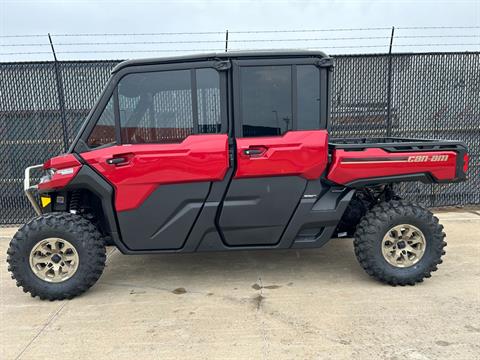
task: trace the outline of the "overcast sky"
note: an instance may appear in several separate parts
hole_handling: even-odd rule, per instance
[[[234,31],[369,28],[397,26],[394,52],[424,51],[480,51],[480,1],[471,0],[459,1],[379,1],[343,1],[333,0],[313,1],[149,1],[91,1],[87,0],[67,1],[44,1],[0,0],[0,55],[0,61],[52,59],[46,33],[52,33],[59,59],[113,59],[178,54],[205,49],[223,49],[224,29],[231,31],[229,49],[260,48],[318,48],[334,54],[345,53],[388,52],[389,30],[279,33],[253,34],[238,34]],[[206,32],[210,31],[223,33],[204,35],[108,36],[65,37],[60,34],[192,32]],[[72,43],[127,42],[163,42],[173,43],[157,44],[67,45]],[[401,28],[403,27],[477,27],[470,29],[434,29],[418,30]],[[46,52],[46,54],[3,55],[18,52]],[[8,35],[42,35],[43,36],[12,38]],[[272,41],[286,39],[328,39],[324,40]],[[463,45],[427,46],[421,44],[467,44]],[[401,38],[401,36],[433,36],[438,37],[416,38]],[[238,42],[249,39],[270,41],[258,42]],[[6,45],[42,44],[38,46],[8,46]],[[216,42],[188,43],[196,40]],[[356,39],[359,37],[374,37],[374,39]],[[99,53],[108,50],[123,52]],[[415,43],[420,46],[401,46]],[[143,50],[155,51],[142,53]]]

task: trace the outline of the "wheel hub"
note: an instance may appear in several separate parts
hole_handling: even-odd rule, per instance
[[[393,227],[387,232],[382,241],[382,254],[386,261],[393,266],[403,268],[413,266],[423,257],[426,246],[426,240],[424,235],[421,230],[414,226],[409,224],[401,224]]]
[[[62,282],[72,277],[78,268],[79,260],[78,252],[72,244],[65,239],[57,238],[49,238],[40,241],[31,249],[29,261],[31,270],[34,274],[41,279],[48,282]]]

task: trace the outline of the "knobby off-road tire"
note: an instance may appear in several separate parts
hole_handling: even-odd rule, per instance
[[[437,271],[437,265],[442,263],[441,257],[445,254],[444,247],[448,244],[444,241],[445,235],[443,227],[432,213],[426,209],[406,201],[393,200],[388,202],[382,202],[371,209],[361,220],[355,233],[354,247],[356,256],[360,264],[370,276],[390,285],[415,285],[415,283],[422,282],[424,278],[429,278],[432,272]],[[406,246],[410,245],[397,244],[396,251],[393,246],[385,237],[391,235],[391,230],[395,229],[393,235],[397,232],[401,235],[399,229],[404,226],[414,231],[418,240],[422,234],[424,242],[422,256],[418,259],[408,260],[407,266],[398,265],[395,256],[391,257],[384,255],[383,249],[393,252],[403,250],[399,245]],[[402,236],[397,240],[401,242]],[[398,260],[401,264],[402,257]]]
[[[68,213],[50,213],[35,218],[20,228],[11,240],[7,255],[8,268],[18,287],[22,287],[24,292],[29,292],[32,297],[38,296],[43,300],[57,300],[70,299],[84,292],[94,285],[101,275],[105,266],[106,256],[105,247],[99,232],[93,224],[79,215]],[[46,239],[59,239],[65,244],[63,249],[72,248],[58,253],[65,258],[74,258],[77,262],[69,268],[74,270],[70,276],[64,274],[66,278],[55,279],[56,283],[49,279],[45,280],[35,273],[37,268],[31,266],[32,260],[32,249],[36,249],[42,246],[46,254],[56,251],[49,251],[51,245],[41,245],[45,241],[55,242],[55,240],[44,240]],[[54,264],[50,261],[49,266],[55,265],[59,267],[62,261],[58,257],[54,259],[59,262]],[[43,250],[35,256],[44,257]]]

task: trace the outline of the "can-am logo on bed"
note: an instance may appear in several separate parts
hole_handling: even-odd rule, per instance
[[[449,155],[441,154],[443,155],[434,155],[428,156],[430,155],[425,155],[409,156],[407,161],[410,162],[430,162],[428,161],[435,162],[443,162],[448,161],[449,157]]]

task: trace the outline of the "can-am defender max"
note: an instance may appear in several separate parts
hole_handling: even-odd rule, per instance
[[[401,200],[393,191],[392,184],[404,182],[447,183],[465,180],[468,162],[465,144],[460,142],[391,138],[363,139],[329,139],[328,128],[332,59],[321,52],[293,51],[287,52],[229,53],[127,61],[116,66],[107,85],[67,153],[25,171],[25,191],[38,215],[18,230],[8,249],[9,270],[19,287],[42,299],[70,299],[84,292],[98,280],[105,266],[105,243],[112,242],[123,254],[169,253],[258,249],[319,248],[335,236],[354,235],[355,255],[368,274],[391,285],[414,285],[430,275],[441,261],[445,245],[443,229],[431,212],[416,204]],[[39,184],[32,184],[32,171],[44,171]]]

